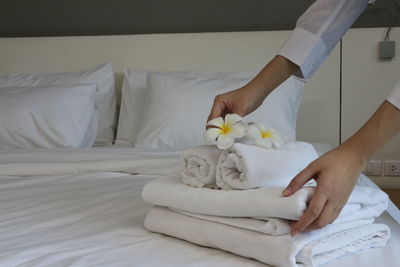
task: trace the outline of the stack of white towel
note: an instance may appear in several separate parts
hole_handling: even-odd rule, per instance
[[[311,183],[289,197],[283,197],[281,193],[283,189],[295,175],[318,156],[310,144],[299,142],[293,142],[278,150],[269,150],[245,144],[236,144],[228,151],[222,151],[212,146],[197,147],[184,152],[182,156],[182,174],[151,181],[144,187],[142,195],[145,201],[155,205],[148,214],[145,220],[145,226],[148,230],[176,237],[199,245],[217,248],[243,256],[253,258],[265,263],[277,266],[317,266],[347,255],[370,248],[384,246],[391,235],[389,228],[382,224],[374,224],[374,220],[387,208],[388,196],[379,189],[360,185],[356,186],[340,215],[333,223],[319,230],[303,233],[291,238],[289,220],[298,220],[304,211],[314,191],[315,184]],[[223,190],[210,189],[215,187]]]

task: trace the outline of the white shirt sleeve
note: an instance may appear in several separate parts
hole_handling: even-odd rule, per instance
[[[334,47],[354,22],[361,14],[367,6],[369,2],[376,2],[368,0],[318,0],[312,4],[298,20],[296,24],[296,27],[291,35],[286,41],[278,54],[288,59],[299,66],[300,71],[297,75],[307,79],[311,77],[329,55]],[[386,99],[400,110],[400,80]]]
[[[364,10],[370,1],[368,0],[318,0],[312,4],[298,20],[295,29],[283,46],[278,54],[283,56],[299,66],[301,73],[298,74],[304,78],[310,78],[323,62],[330,54],[333,48]]]

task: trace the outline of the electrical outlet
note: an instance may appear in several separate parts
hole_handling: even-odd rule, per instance
[[[365,171],[364,169],[364,173],[365,175],[376,176],[380,176],[382,173],[382,161],[380,160],[372,160],[368,162]]]
[[[384,166],[385,176],[400,176],[400,161],[397,161],[393,160],[391,161],[385,161]]]

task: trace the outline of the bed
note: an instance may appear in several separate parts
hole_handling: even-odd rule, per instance
[[[143,226],[144,219],[151,206],[143,201],[140,194],[144,185],[149,181],[179,171],[179,158],[181,150],[173,147],[155,148],[138,148],[115,146],[105,142],[99,142],[97,147],[83,148],[0,149],[0,266],[196,266],[266,266],[261,263],[251,259],[241,257],[216,249],[200,247],[181,240],[146,231]],[[3,59],[0,63],[0,73],[60,71],[72,71],[105,61],[112,61],[117,73],[117,88],[121,86],[122,67],[133,67],[137,69],[222,71],[242,70],[258,68],[275,53],[289,32],[276,32],[193,34],[93,37],[47,38],[13,38],[0,40],[0,54]],[[312,142],[318,152],[322,153],[339,143],[339,49],[336,48],[315,79],[307,84],[297,124],[297,135],[299,139]],[[378,220],[391,228],[392,236],[387,246],[340,259],[325,266],[397,266],[400,262],[400,226],[385,212]],[[108,124],[115,129],[119,127],[116,122]]]
[[[143,227],[144,218],[150,207],[140,196],[143,185],[153,179],[177,171],[176,164],[180,152],[148,151],[123,148],[92,148],[92,149],[21,151],[2,152],[0,172],[9,174],[0,176],[0,237],[0,266],[97,266],[101,265],[126,266],[204,266],[266,266],[258,262],[215,249],[200,247],[177,239],[146,231]],[[386,212],[378,220],[389,225],[393,236],[386,247],[369,251],[342,259],[327,266],[396,266],[400,259],[398,252],[400,248],[400,228]],[[96,172],[87,172],[95,167]],[[28,170],[34,175],[27,175]]]

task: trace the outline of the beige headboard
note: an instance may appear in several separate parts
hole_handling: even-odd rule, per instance
[[[0,38],[0,73],[63,72],[78,71],[100,63],[112,62],[117,75],[117,87],[119,87],[123,68],[131,68],[155,70],[193,70],[226,71],[251,69],[263,67],[277,52],[289,34],[289,30],[261,32],[212,33],[115,36],[58,37],[42,38]],[[340,65],[339,50],[337,47],[315,77],[307,83],[298,122],[298,139],[307,141],[328,143],[334,146],[338,145],[339,139],[339,89]]]

